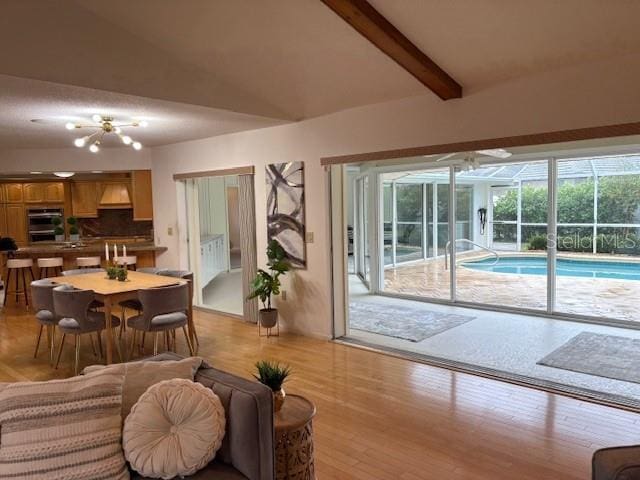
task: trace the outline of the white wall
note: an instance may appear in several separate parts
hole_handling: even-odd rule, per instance
[[[177,218],[174,173],[252,165],[256,166],[256,201],[258,248],[261,260],[266,246],[265,178],[264,169],[265,164],[298,160],[305,162],[307,231],[315,233],[315,243],[307,246],[308,268],[291,274],[287,287],[289,300],[279,303],[285,324],[292,330],[325,337],[331,334],[331,297],[329,243],[330,237],[327,180],[320,163],[320,157],[390,149],[640,121],[640,55],[594,65],[584,65],[513,81],[475,92],[466,92],[464,99],[442,102],[431,94],[388,103],[367,106],[293,124],[155,148],[153,153],[154,208],[157,241],[170,249],[158,259],[162,266],[177,265],[181,246],[175,231],[171,237],[167,235],[167,227],[177,228]]]
[[[123,148],[105,148],[95,155],[85,148],[81,149],[75,147],[66,149],[24,149],[0,150],[0,173],[4,174],[13,173],[24,173],[32,171],[41,171],[45,172],[60,171],[89,172],[93,170],[115,171],[141,169],[151,169],[151,150],[147,148],[137,151],[127,147]]]

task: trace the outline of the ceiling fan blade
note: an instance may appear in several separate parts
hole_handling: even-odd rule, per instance
[[[459,152],[454,152],[445,155],[437,159],[436,162],[440,162],[448,159],[456,155]]]
[[[478,150],[475,152],[479,153],[483,155],[490,156],[496,158],[504,159],[508,158],[513,155],[512,154],[512,153],[504,149],[500,148],[496,149],[492,149]]]

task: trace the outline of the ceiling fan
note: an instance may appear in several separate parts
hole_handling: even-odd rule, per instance
[[[500,159],[505,159],[511,157],[513,153],[501,148],[489,149],[477,150],[473,152],[469,152],[465,153],[463,170],[467,171],[476,169],[480,167],[480,164],[476,156],[473,155],[474,153]],[[437,159],[436,162],[441,162],[461,153],[462,152],[454,152],[445,155]]]

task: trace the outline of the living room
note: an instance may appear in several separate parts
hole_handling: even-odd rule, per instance
[[[349,294],[347,222],[341,218],[348,193],[344,179],[349,168],[420,171],[425,167],[447,169],[449,179],[461,178],[464,170],[508,161],[474,154],[483,150],[508,149],[522,162],[538,160],[544,152],[608,149],[640,154],[640,45],[636,31],[637,5],[624,2],[529,2],[451,4],[344,1],[264,2],[40,1],[7,1],[3,6],[0,58],[0,118],[1,212],[63,209],[63,239],[34,244],[28,239],[2,251],[5,305],[0,312],[0,381],[14,383],[72,378],[93,364],[135,361],[166,350],[202,358],[215,372],[200,365],[197,384],[225,383],[227,372],[239,377],[237,389],[250,388],[265,396],[254,377],[258,361],[276,362],[288,372],[282,413],[255,425],[253,441],[266,445],[270,461],[241,449],[227,436],[219,456],[245,478],[590,478],[595,450],[636,443],[637,407],[482,373],[389,349],[344,341]],[[46,325],[36,318],[37,296],[28,284],[42,273],[62,285],[95,292],[90,316],[104,318],[104,326],[80,336],[57,318]],[[300,477],[279,470],[275,442],[262,437],[283,433],[282,416],[297,406],[307,411],[307,459]],[[186,289],[170,330],[153,330],[143,321],[162,301],[138,290]],[[26,201],[25,185],[62,184],[60,201]],[[79,184],[96,183],[95,214],[78,215]],[[635,450],[616,450],[599,458],[611,468],[639,461]],[[150,172],[150,189],[144,196],[135,186],[134,172]],[[116,184],[130,200],[103,200],[105,187]],[[151,214],[134,218],[138,198],[151,198]],[[542,319],[534,312],[525,312],[528,320],[567,325],[566,315]],[[624,292],[605,297],[633,317]],[[232,239],[230,205],[238,210],[237,239]],[[20,185],[21,201],[5,196],[9,185]],[[206,300],[235,297],[233,310]],[[436,260],[461,272],[454,254]],[[79,219],[79,238],[72,240],[69,216]],[[102,270],[67,277],[60,273],[88,267]],[[428,303],[430,309],[462,308],[447,296],[448,305]],[[562,287],[553,305],[572,297],[571,289]],[[235,283],[211,295],[219,281],[233,277]],[[226,221],[219,228],[214,220],[222,203]],[[368,240],[373,252],[385,247],[382,238]],[[263,307],[277,307],[277,317],[263,318]],[[595,479],[624,478],[598,469]],[[544,222],[550,241],[557,232],[552,222]],[[228,408],[226,393],[212,389]],[[455,242],[459,233],[452,228],[448,240]],[[99,265],[80,264],[96,256]],[[570,318],[582,326],[592,319]],[[153,230],[142,235],[131,226]],[[615,324],[633,333],[633,325]],[[42,271],[50,263],[54,274]]]

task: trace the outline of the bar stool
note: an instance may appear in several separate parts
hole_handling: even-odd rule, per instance
[[[6,286],[3,305],[6,305],[7,298],[11,293],[15,294],[16,303],[19,303],[19,296],[24,295],[26,306],[29,307],[28,290],[27,286],[31,281],[35,280],[32,268],[33,266],[33,260],[29,258],[24,259],[8,259],[6,265],[7,272],[5,280]],[[10,291],[11,283],[11,277],[13,271],[15,289]],[[26,276],[27,270],[30,274],[31,280],[27,282]],[[20,277],[22,281],[22,287],[20,287]]]
[[[116,263],[119,266],[126,266],[127,269],[136,270],[137,258],[136,256],[121,256],[117,258]]]
[[[101,257],[96,256],[94,257],[77,257],[76,264],[78,268],[93,268],[101,266]]]
[[[61,275],[63,266],[63,257],[56,257],[52,258],[37,258],[37,266],[39,267],[40,273],[39,279],[41,279],[54,276],[53,277]],[[53,274],[52,276],[50,271],[51,269]]]

